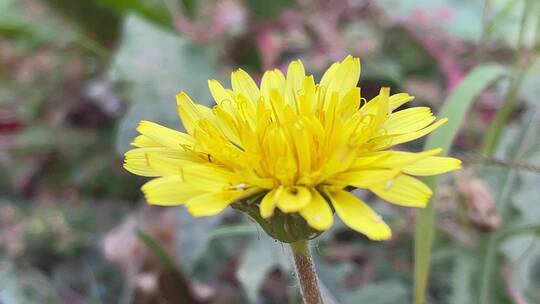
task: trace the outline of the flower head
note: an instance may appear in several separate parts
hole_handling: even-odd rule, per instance
[[[390,94],[389,88],[382,88],[377,96],[368,101],[361,97],[360,89],[357,85],[360,74],[360,60],[350,56],[331,65],[317,85],[312,75],[306,76],[302,63],[298,60],[290,63],[286,76],[276,69],[264,73],[260,86],[241,68],[231,74],[232,89],[226,89],[216,80],[209,80],[209,88],[217,105],[211,108],[195,103],[183,91],[177,95],[178,112],[187,133],[176,131],[149,121],[141,121],[137,129],[140,133],[132,144],[136,147],[125,154],[125,168],[135,174],[154,178],[142,187],[148,203],[167,206],[183,204],[195,216],[208,216],[217,214],[233,203],[247,204],[256,209],[260,220],[270,220],[278,215],[303,219],[314,231],[323,231],[332,227],[334,211],[346,225],[374,240],[389,239],[391,230],[370,206],[349,191],[355,188],[366,189],[390,203],[412,207],[424,207],[432,194],[432,190],[414,176],[436,175],[460,168],[462,162],[453,158],[438,156],[443,150],[437,149],[416,153],[397,151],[389,148],[424,136],[445,123],[446,119],[436,119],[428,107],[415,107],[394,111],[414,98],[406,93]],[[253,196],[260,199],[249,201]]]

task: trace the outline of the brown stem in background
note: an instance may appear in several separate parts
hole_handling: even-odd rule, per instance
[[[305,304],[323,304],[323,302],[319,286],[318,279],[311,255],[307,239],[293,243],[290,244],[293,254],[295,265],[296,273],[300,287],[303,300]]]

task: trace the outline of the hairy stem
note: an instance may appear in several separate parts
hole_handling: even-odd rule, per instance
[[[316,272],[311,255],[308,242],[307,240],[302,240],[290,244],[293,254],[295,265],[296,273],[300,287],[303,300],[305,304],[321,304],[323,303]]]

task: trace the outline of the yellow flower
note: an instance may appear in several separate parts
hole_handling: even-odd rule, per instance
[[[277,69],[264,73],[259,87],[245,71],[239,69],[231,74],[232,90],[224,88],[217,80],[209,80],[209,88],[217,105],[211,108],[195,103],[183,91],[177,95],[178,112],[187,133],[173,130],[149,121],[141,121],[137,129],[140,133],[132,144],[136,147],[125,154],[125,168],[134,174],[156,178],[146,183],[142,188],[148,203],[162,206],[183,205],[195,216],[208,216],[217,214],[232,204],[258,195],[262,199],[248,204],[256,204],[262,218],[269,219],[276,213],[300,215],[314,230],[323,231],[332,227],[334,211],[346,225],[374,240],[388,239],[391,235],[390,227],[363,201],[349,192],[354,188],[366,189],[390,203],[411,207],[424,207],[432,194],[432,190],[414,176],[436,175],[460,168],[461,162],[457,159],[437,156],[443,150],[437,149],[416,153],[388,150],[392,147],[424,136],[445,123],[446,119],[436,120],[429,107],[416,107],[393,111],[414,98],[406,93],[390,94],[389,88],[382,88],[378,96],[368,101],[361,97],[361,89],[357,85],[360,74],[360,60],[349,56],[342,61],[335,63],[325,72],[319,84],[315,84],[314,76],[306,76],[302,62],[297,60],[290,63],[286,77]]]

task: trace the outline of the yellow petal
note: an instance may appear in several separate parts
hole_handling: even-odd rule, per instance
[[[214,113],[217,119],[217,124],[226,137],[232,142],[237,145],[242,146],[239,138],[238,129],[235,118],[230,112],[226,110],[226,108],[223,103],[222,105],[218,105],[213,108]]]
[[[260,206],[259,204],[260,212],[261,216],[264,218],[268,218],[272,216],[274,212],[276,205],[277,202],[273,198],[276,192],[276,190],[271,190],[271,191],[267,193],[261,201]]]
[[[308,173],[311,168],[311,153],[314,148],[310,137],[311,135],[309,131],[302,120],[294,122],[290,131],[292,137],[296,152],[296,158],[298,162],[298,168],[300,177],[305,173]]]
[[[403,206],[412,207],[425,207],[429,200],[432,194],[431,189],[421,181],[413,177],[406,175],[400,175],[386,183],[373,186],[368,189],[381,198],[391,203]]]
[[[186,204],[188,211],[195,217],[216,215],[222,211],[228,206],[233,203],[252,196],[262,191],[260,188],[252,188],[244,190],[229,190],[203,194],[190,199]]]
[[[228,206],[233,203],[238,195],[237,191],[221,191],[223,192],[207,193],[203,194],[195,197],[189,200],[186,204],[187,209],[192,215],[196,217],[216,215],[222,211]]]
[[[191,146],[194,141],[192,137],[187,134],[165,127],[153,122],[142,120],[136,130],[153,141],[158,143],[163,146],[174,148],[179,148],[185,145]]]
[[[260,91],[253,79],[249,75],[248,73],[241,69],[239,69],[236,71],[231,73],[231,82],[233,90],[236,94],[242,94],[249,99],[253,104],[257,101],[260,96]]]
[[[344,96],[342,101],[339,106],[338,110],[339,114],[340,112],[343,120],[344,119],[348,118],[352,115],[359,109],[361,101],[361,92],[360,88],[356,87],[352,89]]]
[[[181,176],[167,176],[154,179],[143,185],[141,189],[145,195],[146,199],[149,204],[165,206],[170,206],[183,204],[192,198],[202,193],[202,192],[185,183]]]
[[[212,111],[204,106],[195,104],[185,92],[181,92],[176,95],[177,105],[177,109],[178,113],[187,132],[192,135],[197,122],[201,119],[208,116]]]
[[[376,109],[372,114],[372,118],[369,122],[364,131],[367,135],[366,139],[376,135],[380,131],[383,124],[387,118],[390,110],[389,107],[389,97],[390,89],[387,87],[382,87],[377,98],[367,103]]]
[[[382,169],[374,169],[370,170],[366,170],[350,171],[339,174],[334,178],[329,181],[340,184],[353,186],[359,188],[368,188],[374,185],[382,183],[386,183],[387,180],[391,179],[396,176],[399,172],[398,170]]]
[[[341,64],[340,62],[335,62],[326,70],[321,79],[320,83],[320,87],[323,87],[325,91],[326,90],[327,90],[332,81],[335,74]]]
[[[289,187],[281,186],[276,192],[273,198],[276,202],[277,206],[285,213],[296,212],[308,205],[311,200],[311,194],[308,189],[304,187],[298,186]]]
[[[302,115],[310,115],[313,111],[315,104],[314,102],[315,98],[316,87],[313,75],[305,77],[302,84],[302,88],[298,98],[299,106],[298,112]]]
[[[382,152],[369,153],[361,154],[353,163],[351,167],[351,171],[368,168],[371,164],[384,158],[386,158],[390,156],[392,151],[380,151]]]
[[[182,175],[182,166],[191,161],[184,160],[180,159],[176,159],[164,156],[165,155],[154,153],[147,153],[146,155],[147,161],[149,166],[161,175],[163,176],[172,175]]]
[[[133,149],[125,153],[124,168],[135,174],[143,176],[152,177],[166,175],[170,175],[170,171],[166,174],[159,168],[152,167],[149,162],[148,155],[152,154],[166,159],[170,159],[169,164],[174,163],[174,168],[177,168],[179,164],[188,161],[196,161],[196,159],[186,152],[180,150],[163,147],[152,147],[148,148],[139,148]],[[180,170],[176,169],[174,174],[178,175]],[[168,167],[167,166],[165,170],[173,169]]]
[[[225,104],[225,106],[230,105],[232,106],[234,98],[234,96],[231,92],[226,89],[216,80],[209,80],[208,82],[208,86],[212,96],[214,99],[217,105],[220,105]]]
[[[285,77],[281,71],[276,69],[269,71],[265,72],[261,80],[261,92],[267,102],[270,98],[272,90],[277,90],[281,94],[285,92],[286,81]]]
[[[388,151],[372,153],[373,156],[379,154],[385,156],[376,160],[369,164],[364,165],[367,168],[401,168],[406,166],[411,165],[423,159],[436,155],[441,154],[444,150],[437,148],[421,152],[413,153],[415,152],[392,151]]]
[[[390,107],[392,111],[404,104],[414,99],[414,96],[412,96],[407,93],[399,93],[391,96],[390,97]]]
[[[329,198],[336,212],[341,219],[348,227],[361,233],[373,240],[385,240],[391,238],[391,231],[378,214],[373,211],[367,204],[349,192],[344,190],[336,190],[332,191],[326,188],[325,193]]]
[[[164,146],[155,141],[144,135],[138,135],[131,144],[133,146],[142,148],[145,147],[162,147]]]
[[[461,162],[459,159],[448,157],[440,157],[432,156],[426,158],[407,166],[402,169],[405,173],[413,175],[421,176],[425,176],[436,175],[446,173],[450,171],[456,170],[461,168]]]
[[[286,82],[285,98],[285,102],[290,105],[294,105],[297,100],[297,96],[301,93],[301,89],[302,89],[305,76],[305,70],[303,65],[300,60],[295,60],[290,63],[288,67]]]
[[[151,177],[157,177],[162,175],[149,166],[147,160],[143,158],[141,159],[131,158],[133,159],[126,159],[124,162],[123,167],[128,171],[132,173],[140,176]]]
[[[299,212],[309,225],[315,229],[322,231],[329,229],[333,223],[333,213],[328,203],[320,193],[315,189],[310,189],[311,196],[311,200],[308,205],[303,208]]]
[[[359,58],[356,58],[349,55],[342,61],[332,76],[332,79],[328,87],[327,97],[333,92],[337,92],[339,96],[339,100],[351,91],[357,84],[359,80],[360,74],[360,62]]]
[[[389,106],[391,111],[395,110],[395,109],[404,104],[414,99],[415,98],[407,93],[396,93],[398,94],[394,94],[389,97]],[[377,108],[376,106],[378,103],[379,96],[375,96],[375,97],[361,107],[362,112],[366,114],[373,114],[376,112]]]
[[[372,149],[377,150],[385,149],[392,146],[411,141],[417,139],[426,135],[430,133],[447,122],[449,120],[446,118],[442,118],[434,123],[420,130],[414,132],[393,136],[389,138],[384,138],[380,140],[376,139],[374,140],[374,144]]]
[[[413,107],[393,113],[388,117],[383,126],[388,134],[400,134],[414,132],[419,130],[431,124],[436,118],[432,113],[430,107]]]
[[[183,176],[187,183],[191,184],[194,187],[207,192],[219,192],[231,188],[238,187],[240,184],[237,178],[232,171],[209,164],[191,164],[183,166],[182,171]]]

